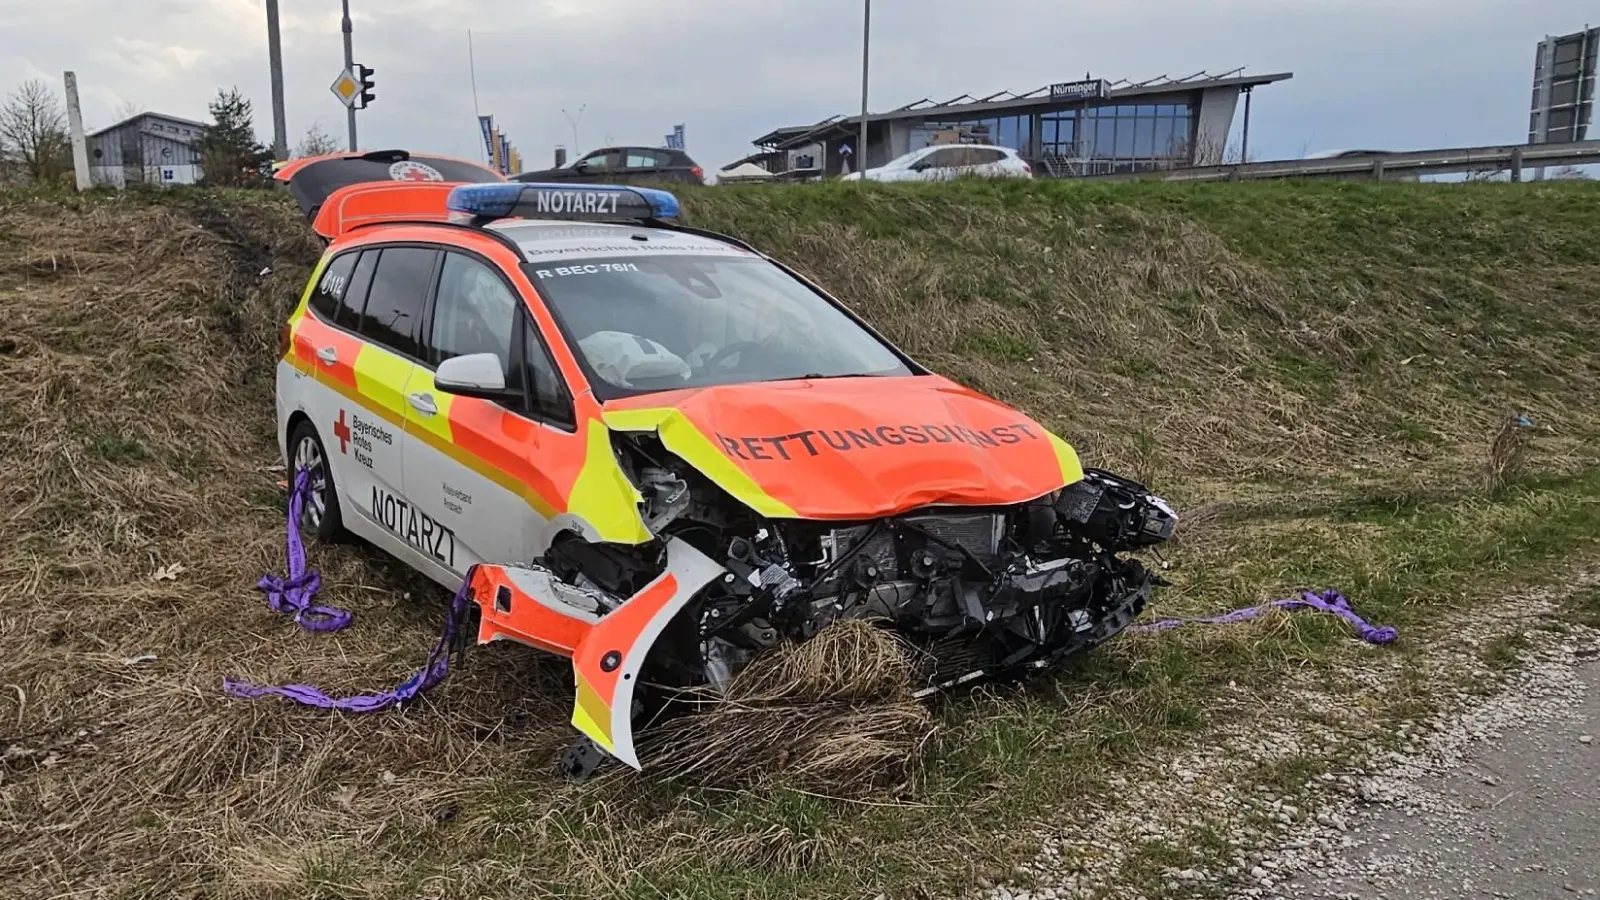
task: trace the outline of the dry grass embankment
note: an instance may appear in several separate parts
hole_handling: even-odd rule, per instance
[[[1104,789],[1116,769],[1244,718],[1278,672],[1337,667],[1349,652],[1339,625],[1286,616],[1235,629],[1118,641],[1076,671],[1020,691],[981,692],[936,706],[932,740],[918,711],[884,725],[883,739],[802,729],[778,755],[739,744],[698,762],[669,731],[655,737],[688,785],[612,777],[579,787],[553,781],[549,768],[568,734],[570,680],[562,664],[507,645],[470,653],[459,673],[411,709],[362,718],[222,697],[223,675],[315,683],[334,693],[382,688],[410,674],[438,630],[437,590],[357,546],[318,552],[328,601],[357,611],[354,628],[315,636],[268,612],[253,581],[283,564],[271,393],[277,322],[301,288],[316,248],[282,196],[178,194],[157,202],[135,194],[84,199],[0,194],[0,729],[0,882],[12,896],[858,896],[952,887],[1033,854],[1006,834]],[[1215,611],[1307,586],[1336,586],[1415,642],[1434,613],[1487,601],[1497,588],[1554,572],[1599,535],[1600,247],[1592,238],[1600,192],[1595,186],[1035,185],[940,186],[864,192],[832,187],[709,189],[684,195],[691,222],[736,233],[799,266],[931,366],[1028,409],[1075,443],[1088,462],[1145,477],[1186,512],[1165,607]],[[1536,426],[1492,456],[1491,447],[1508,416],[1526,410]],[[839,753],[895,778],[839,778]],[[1226,682],[1262,690],[1246,704],[1218,701]],[[854,780],[874,787],[862,797],[830,798]],[[784,707],[756,682],[748,701]],[[827,670],[803,658],[784,673]]]

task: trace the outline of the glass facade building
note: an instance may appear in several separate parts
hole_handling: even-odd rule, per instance
[[[985,118],[931,120],[914,129],[907,149],[916,150],[933,143],[936,133],[954,131],[963,139],[1013,148],[1026,158],[1037,161],[1054,174],[1091,174],[1171,167],[1189,159],[1193,122],[1190,103],[1124,104]]]
[[[1239,98],[1254,88],[1292,78],[1291,72],[1247,76],[1237,69],[1222,75],[1199,73],[1182,78],[1159,78],[1141,82],[1093,80],[1049,85],[1024,93],[1005,91],[981,97],[966,95],[940,103],[925,99],[866,117],[865,148],[857,148],[862,122],[860,116],[836,115],[810,125],[780,127],[752,141],[760,152],[749,157],[781,177],[831,177],[846,169],[881,166],[893,159],[936,143],[986,143],[1013,148],[1031,163],[1036,176],[1070,177],[1219,164],[1222,160]],[[1250,125],[1246,106],[1245,129]]]

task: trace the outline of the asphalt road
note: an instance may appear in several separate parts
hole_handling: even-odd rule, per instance
[[[1309,898],[1412,900],[1462,897],[1523,898],[1576,898],[1600,896],[1600,662],[1590,662],[1574,674],[1586,687],[1580,699],[1553,721],[1513,731],[1478,747],[1461,767],[1419,783],[1432,795],[1426,811],[1386,809],[1356,832],[1357,845],[1346,852],[1342,875],[1302,876],[1293,883],[1292,894]]]

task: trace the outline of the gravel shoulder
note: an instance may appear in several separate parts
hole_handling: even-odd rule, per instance
[[[1526,897],[1595,896],[1600,890],[1600,731],[1600,662],[1591,661],[1576,670],[1564,685],[1558,676],[1551,680],[1547,714],[1492,738],[1450,771],[1425,776],[1411,786],[1404,801],[1387,806],[1359,829],[1352,847],[1321,876],[1292,880],[1286,893],[1307,898],[1392,898],[1400,900],[1449,896]]]
[[[1563,591],[1529,591],[1419,638],[1418,652],[1403,654],[1358,645],[1337,678],[1312,677],[1281,685],[1269,696],[1241,695],[1240,702],[1259,705],[1261,715],[1176,755],[1156,759],[1112,783],[1116,795],[1091,801],[1036,832],[1042,850],[1001,885],[978,884],[989,900],[1157,900],[1184,898],[1365,900],[1379,898],[1600,896],[1600,629],[1562,622],[1563,594],[1594,588],[1600,573],[1584,572]],[[1375,713],[1403,708],[1412,697],[1429,703],[1416,716]]]

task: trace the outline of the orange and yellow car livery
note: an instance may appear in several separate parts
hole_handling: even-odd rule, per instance
[[[468,163],[389,151],[296,161],[279,172],[329,245],[284,326],[277,382],[279,437],[286,460],[315,471],[311,527],[321,537],[347,529],[452,590],[471,571],[480,643],[510,640],[572,658],[576,694],[572,724],[609,754],[637,768],[632,731],[635,691],[658,636],[711,589],[770,602],[795,579],[749,546],[729,558],[712,558],[705,528],[670,533],[659,530],[713,493],[734,504],[711,519],[806,523],[845,529],[934,509],[970,510],[983,524],[934,541],[997,541],[1013,506],[1048,504],[1086,475],[1073,448],[1026,415],[912,364],[817,290],[742,243],[666,223],[677,202],[659,191],[579,185],[513,185]],[[863,355],[899,373],[887,378],[868,365],[770,378],[729,377],[786,347],[718,331],[809,314],[792,303],[805,302],[835,330],[850,330]],[[672,348],[681,315],[645,324],[625,304],[650,302],[664,289],[693,316],[717,324]],[[1064,568],[1030,563],[990,574],[1026,593],[1054,590]],[[775,300],[774,315],[724,320],[747,296],[800,291],[811,300]],[[843,537],[827,537],[815,566],[822,577],[853,566]],[[941,565],[985,565],[968,548],[964,559],[923,552],[924,580]],[[721,290],[704,282],[723,267],[738,271]],[[621,562],[581,571],[587,553]],[[447,167],[471,184],[441,178]]]

